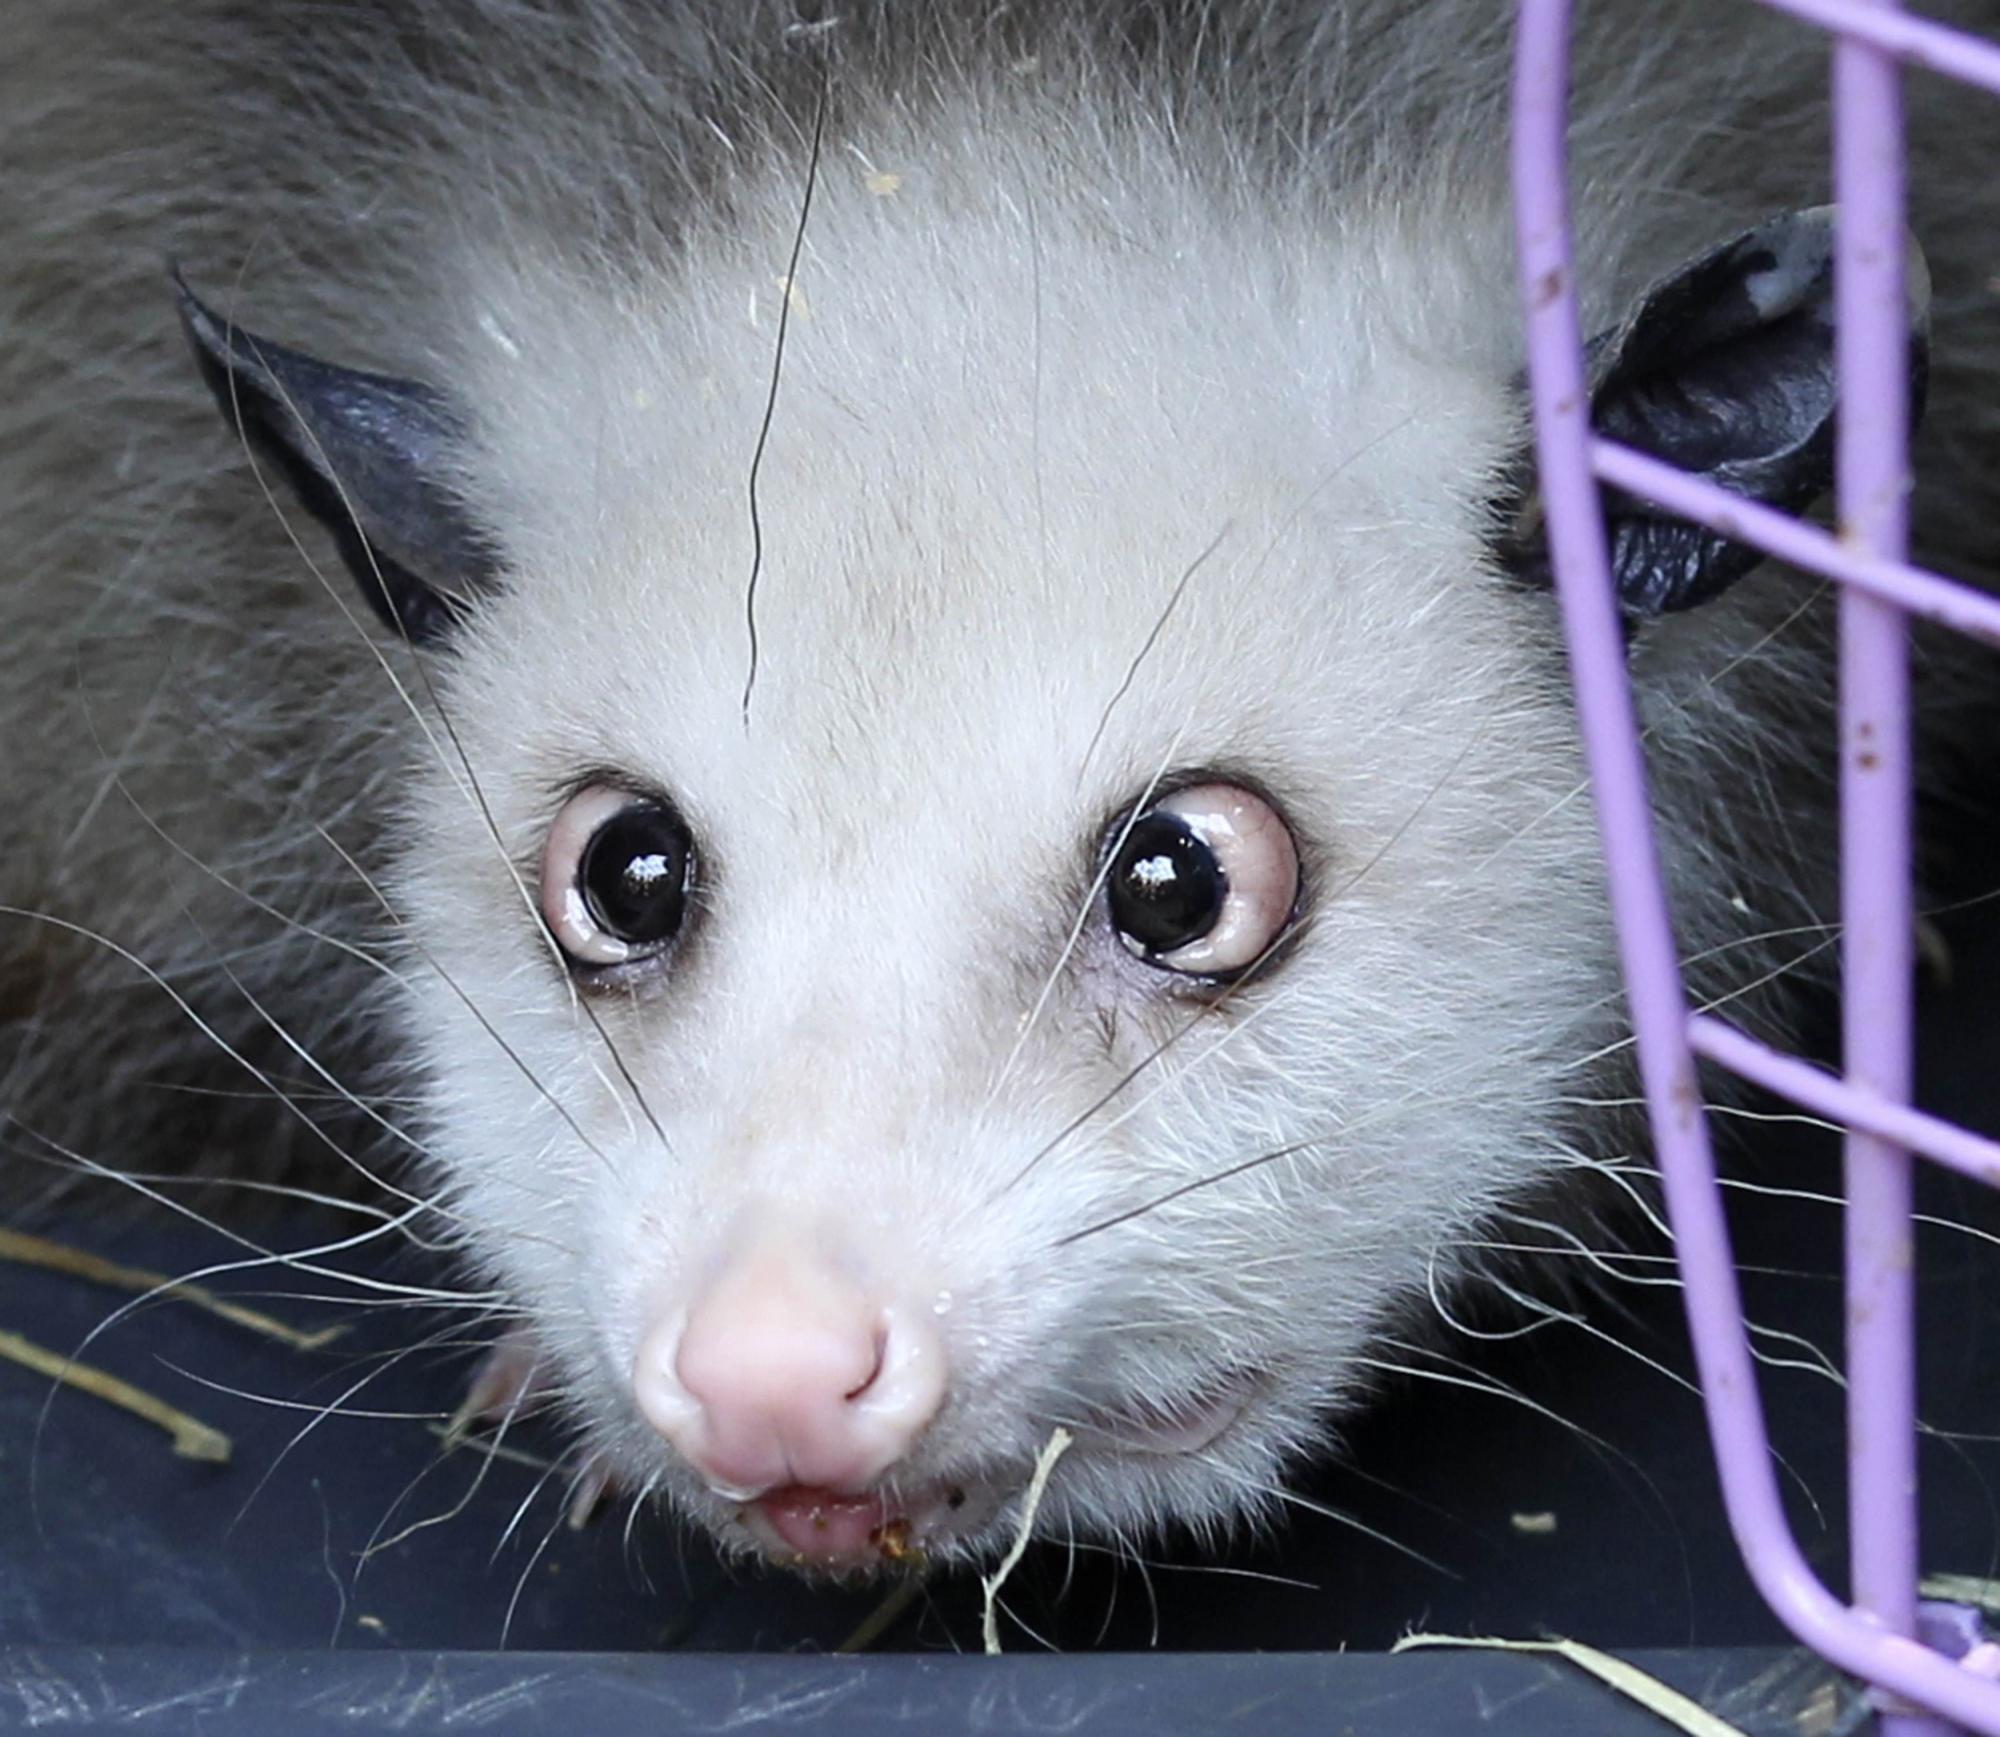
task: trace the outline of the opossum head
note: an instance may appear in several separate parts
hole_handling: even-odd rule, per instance
[[[405,1039],[421,1062],[439,1203],[518,1306],[592,1450],[625,1485],[660,1492],[729,1543],[845,1570],[909,1545],[939,1556],[990,1550],[1045,1438],[1073,1433],[1042,1514],[1079,1533],[1222,1524],[1269,1507],[1285,1466],[1382,1365],[1381,1336],[1459,1270],[1494,1215],[1565,1165],[1583,1060],[1616,1033],[1616,988],[1551,599],[1540,582],[1505,248],[1391,225],[1314,237],[1208,208],[1134,234],[1092,218],[827,176],[797,276],[785,271],[796,201],[743,211],[633,293],[549,259],[467,269],[468,338],[427,385],[328,366],[241,331],[188,296],[183,309],[219,396],[336,531],[370,601],[426,658],[391,902],[408,945]],[[1822,486],[1830,402],[1825,218],[1808,215],[1737,240],[1661,284],[1599,347],[1599,418],[1627,438],[1789,505]],[[1750,564],[1727,546],[1614,500],[1619,576],[1641,642],[1729,615],[1650,619],[1718,592]]]

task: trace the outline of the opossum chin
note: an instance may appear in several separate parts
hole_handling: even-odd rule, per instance
[[[985,1558],[1005,1548],[1021,1520],[1018,1502],[1033,1471],[1024,1463],[967,1475],[884,1479],[877,1488],[852,1493],[792,1484],[762,1492],[708,1516],[722,1544],[802,1573],[853,1579],[933,1560]],[[1139,1397],[1122,1408],[1098,1408],[1070,1429],[1075,1447],[1053,1473],[1050,1487],[1060,1496],[1078,1494],[1061,1488],[1094,1461],[1098,1471],[1129,1485],[1150,1485],[1152,1469],[1191,1469],[1236,1430],[1266,1384],[1261,1372],[1234,1368],[1176,1402]],[[1088,1502],[1065,1504],[1086,1527]],[[707,1497],[730,1503],[727,1493],[709,1491]]]

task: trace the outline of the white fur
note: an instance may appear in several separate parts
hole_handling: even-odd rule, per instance
[[[367,18],[304,40],[268,19],[199,68],[170,40],[93,68],[55,9],[10,7],[33,33],[28,262],[0,271],[9,340],[0,505],[13,525],[14,581],[0,597],[6,811],[27,816],[6,903],[64,911],[160,964],[268,1073],[316,1081],[243,1007],[218,958],[342,1078],[408,1077],[419,1172],[471,1256],[523,1308],[592,1448],[729,1534],[727,1510],[671,1463],[628,1396],[647,1311],[696,1281],[741,1216],[781,1202],[824,1219],[887,1283],[944,1302],[951,1395],[904,1470],[983,1491],[960,1541],[979,1549],[1052,1426],[1083,1431],[1043,1509],[1050,1524],[1100,1530],[1217,1523],[1262,1507],[1286,1463],[1364,1388],[1371,1340],[1466,1264],[1460,1248],[1611,1136],[1579,1121],[1622,1011],[1551,602],[1493,568],[1486,506],[1524,437],[1504,183],[1505,8],[1477,0],[1214,9],[1211,60],[1191,89],[1136,56],[1119,77],[1083,28],[1056,19],[992,50],[968,13],[878,30],[871,12],[800,43],[769,8],[657,29],[601,0],[543,41],[517,7],[436,29],[430,72],[403,65]],[[188,254],[200,283],[248,324],[343,360],[399,366],[447,387],[474,430],[465,486],[503,546],[509,578],[423,679],[399,647],[382,664],[317,533],[323,591],[272,526],[238,453],[202,427],[199,389],[142,246]],[[1651,631],[1638,652],[1686,950],[1709,993],[1803,950],[1743,941],[1822,910],[1829,666],[1809,587],[1778,573]],[[1593,316],[1776,207],[1815,203],[1819,52],[1811,35],[1726,0],[1621,10],[1586,40],[1577,132]],[[1242,994],[1204,1013],[1084,911],[1107,827],[1161,775],[1211,767],[1258,780],[1290,815],[1308,875],[1308,922],[1295,952]],[[121,971],[40,924],[0,922],[0,1011],[20,1123],[139,1169],[148,1075],[213,1059],[159,997],[111,999]],[[567,783],[610,767],[672,793],[694,827],[699,914],[667,973],[583,1007],[532,912],[539,845]],[[1926,159],[1943,490],[1991,439],[1992,308],[1974,300],[1970,122]],[[801,57],[831,51],[835,93],[760,482],[762,650],[746,730],[747,486],[804,177],[814,84]],[[1123,1454],[1089,1423],[1250,1367],[1264,1380],[1248,1412],[1205,1455]],[[104,779],[117,765],[136,800],[229,880],[315,927],[393,943],[392,978],[268,922],[182,863],[192,928],[159,877],[175,865]],[[83,98],[142,93],[161,141],[115,152]],[[385,876],[392,929],[313,829],[322,823]],[[195,148],[203,100],[236,90],[221,153]],[[294,148],[277,122],[295,85],[328,99]],[[1095,1115],[1084,1113],[1183,1023],[1193,1029]],[[93,1073],[103,1082],[66,1133],[54,1106]],[[353,1052],[386,1048],[403,1075],[350,1076]],[[775,66],[776,108],[737,76]],[[1124,688],[1191,563],[1214,544]],[[1265,1152],[1286,1156],[1150,1206]]]

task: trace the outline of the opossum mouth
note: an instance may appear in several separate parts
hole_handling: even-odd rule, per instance
[[[745,1530],[768,1558],[797,1568],[843,1574],[918,1563],[939,1535],[987,1517],[1005,1503],[1005,1485],[937,1482],[891,1494],[882,1491],[849,1493],[795,1483],[762,1492],[737,1512]],[[1259,1370],[1230,1370],[1178,1401],[1167,1403],[1143,1399],[1092,1415],[1082,1431],[1079,1445],[1119,1453],[1172,1457],[1200,1453],[1215,1443],[1240,1417],[1265,1379]]]
[[[922,1551],[921,1536],[928,1526],[965,1503],[963,1491],[940,1484],[892,1498],[882,1492],[851,1494],[794,1484],[764,1492],[740,1511],[741,1522],[768,1557],[797,1567],[838,1572],[882,1568],[917,1559]]]

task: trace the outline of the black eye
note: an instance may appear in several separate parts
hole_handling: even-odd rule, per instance
[[[595,965],[619,963],[664,945],[678,932],[684,921],[693,863],[692,839],[679,815],[663,804],[607,787],[593,785],[566,803],[551,830],[543,858],[541,900],[544,916],[565,951],[578,962]]]
[[[1172,952],[1207,935],[1220,917],[1229,887],[1215,854],[1179,814],[1155,811],[1134,824],[1114,863],[1109,880],[1111,912],[1118,931],[1133,948],[1148,956]]]
[[[1264,798],[1240,786],[1220,782],[1188,787],[1165,798],[1130,826],[1106,877],[1110,919],[1125,946],[1150,964],[1185,975],[1224,979],[1244,970],[1277,943],[1291,922],[1299,899],[1300,876],[1297,849],[1287,822]]]
[[[650,805],[625,808],[597,831],[586,847],[578,879],[592,915],[599,927],[631,946],[644,946],[667,940],[679,929],[684,911],[688,852],[686,831],[675,816]]]

